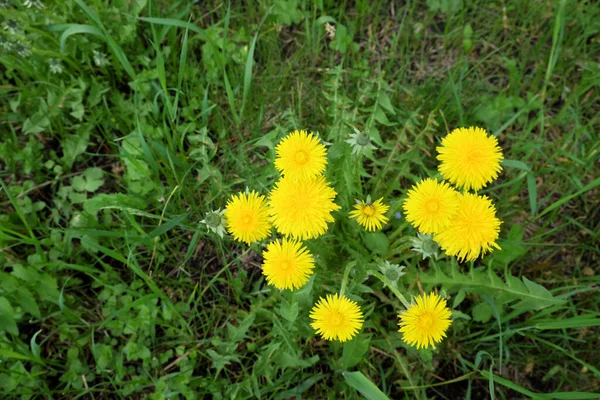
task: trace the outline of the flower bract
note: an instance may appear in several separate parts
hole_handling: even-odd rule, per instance
[[[496,216],[496,211],[494,206],[490,199],[486,196],[481,196],[470,193],[459,194],[458,209],[449,226],[443,231],[435,235],[434,239],[445,253],[450,256],[456,255],[460,261],[470,261],[474,260],[495,248],[500,249],[496,242],[498,238],[501,222]]]
[[[383,197],[372,203],[371,202],[369,197],[366,201],[358,201],[354,207],[355,209],[350,212],[349,216],[354,219],[368,231],[372,232],[380,229],[389,221],[385,214],[389,209],[391,207],[382,203]]]
[[[269,219],[267,206],[265,196],[261,195],[254,191],[250,193],[240,193],[231,197],[228,201],[225,213],[225,217],[227,225],[227,229],[233,236],[236,241],[244,242],[248,244],[266,238],[269,234],[271,225]]]
[[[324,176],[319,176],[305,180],[296,180],[285,175],[276,184],[269,197],[269,206],[271,219],[278,232],[301,240],[315,238],[325,233],[329,223],[334,221],[331,212],[341,209],[333,200],[336,195],[335,190],[327,184]]]
[[[323,173],[327,163],[325,146],[321,143],[319,138],[311,133],[302,130],[292,132],[284,138],[281,141],[275,148],[276,156],[274,164],[277,170],[281,172],[286,177],[294,179],[308,179],[319,175]]]
[[[484,129],[476,127],[457,128],[442,139],[442,145],[437,148],[438,154],[437,159],[441,162],[438,168],[441,175],[455,186],[469,190],[479,190],[497,178],[501,168],[500,163],[503,158],[502,151],[495,136],[487,134]]]
[[[456,214],[458,205],[458,194],[448,183],[442,182],[430,178],[422,181],[409,190],[407,199],[404,201],[403,208],[405,212],[406,218],[416,229],[423,233],[437,233],[442,231],[450,224],[452,217]]]
[[[336,295],[328,295],[317,302],[310,313],[310,318],[314,320],[311,325],[316,331],[320,335],[327,340],[336,340],[343,342],[349,340],[356,335],[363,325],[364,320],[362,312],[356,302],[350,300],[343,296]]]
[[[399,314],[399,330],[402,334],[402,340],[412,346],[416,346],[418,349],[432,347],[446,336],[446,332],[451,323],[450,317],[451,313],[446,304],[446,300],[432,292],[428,295],[426,294],[417,296],[416,303],[411,304],[407,310]]]
[[[314,260],[307,248],[303,246],[301,242],[285,239],[278,241],[271,242],[263,253],[263,263],[262,272],[265,276],[268,283],[279,289],[297,289],[303,286],[308,280],[314,268]]]

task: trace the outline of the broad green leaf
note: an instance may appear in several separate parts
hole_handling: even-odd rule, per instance
[[[480,303],[474,307],[472,311],[473,319],[473,320],[484,323],[488,322],[492,316],[492,309],[489,304],[485,303]]]
[[[360,372],[343,372],[342,374],[347,384],[359,392],[369,400],[389,400],[389,398],[374,384]]]
[[[368,334],[359,334],[351,340],[344,343],[341,364],[342,369],[349,369],[360,363],[363,359],[369,348],[370,341],[372,336]]]
[[[10,333],[14,335],[18,335],[19,331],[16,322],[14,318],[15,312],[9,301],[4,297],[0,297],[0,331],[5,331]]]
[[[388,252],[389,246],[389,240],[387,236],[381,232],[371,232],[365,234],[365,243],[368,248],[375,253],[380,255],[384,255]]]

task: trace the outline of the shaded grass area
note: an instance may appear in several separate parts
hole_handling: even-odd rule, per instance
[[[261,2],[246,4],[149,2],[143,7],[77,1],[40,10],[12,7],[0,16],[20,22],[23,32],[9,36],[31,45],[32,55],[24,59],[12,51],[2,54],[2,179],[10,196],[3,190],[0,249],[3,296],[11,300],[19,331],[5,327],[0,340],[0,376],[6,395],[156,397],[358,398],[357,393],[346,385],[341,370],[359,370],[391,397],[483,398],[493,391],[499,398],[521,398],[536,393],[597,391],[598,326],[590,322],[543,330],[542,322],[598,317],[598,168],[600,9],[591,2],[507,1],[499,4],[451,2]],[[295,297],[266,287],[260,273],[261,246],[242,247],[209,234],[199,222],[207,211],[225,206],[229,194],[247,187],[266,193],[277,177],[271,165],[274,144],[291,129],[311,129],[330,142],[330,174],[345,211],[355,199],[370,193],[395,201],[395,214],[408,187],[426,175],[436,175],[435,146],[453,127],[479,125],[498,136],[508,161],[497,184],[483,192],[494,199],[503,222],[501,238],[509,238],[504,256],[483,260],[495,271],[527,278],[544,286],[566,303],[524,314],[493,302],[489,316],[476,315],[486,296],[470,293],[457,309],[470,319],[456,319],[448,337],[432,355],[405,347],[396,331],[397,302],[380,285],[362,293],[369,347],[351,351],[313,336],[306,315],[318,293],[337,291],[343,268],[339,260],[368,259],[375,250],[365,246],[360,233],[337,221],[332,230],[339,233],[313,245],[324,247],[316,279]],[[393,219],[386,231],[391,243],[379,257],[429,270],[434,266],[409,250],[405,238],[415,234],[402,219]],[[353,127],[370,132],[378,149],[357,164],[344,143]],[[40,310],[20,299],[13,287],[25,288]],[[52,75],[46,59],[60,59],[65,71]],[[95,51],[106,55],[107,64],[98,63]],[[294,317],[293,302],[298,302],[300,312]],[[406,282],[411,290],[421,283]]]

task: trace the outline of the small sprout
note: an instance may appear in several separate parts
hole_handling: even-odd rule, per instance
[[[345,142],[351,145],[353,149],[352,154],[356,154],[363,153],[369,150],[373,150],[377,148],[371,143],[371,138],[366,131],[360,131],[355,128],[353,128],[356,133],[350,134],[350,139],[346,140]]]
[[[438,243],[434,241],[432,235],[419,233],[418,234],[417,238],[411,238],[413,246],[412,250],[419,253],[423,255],[423,260],[429,257],[437,260],[439,255],[440,247]]]
[[[200,222],[206,225],[210,231],[214,232],[222,238],[225,233],[225,220],[224,216],[225,210],[221,210],[220,208],[215,211],[211,211],[206,213],[204,219]]]

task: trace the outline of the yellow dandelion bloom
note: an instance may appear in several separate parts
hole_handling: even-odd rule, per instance
[[[417,349],[432,347],[437,343],[441,342],[442,338],[446,336],[446,332],[451,323],[450,317],[451,313],[446,304],[446,300],[431,292],[430,294],[421,295],[416,298],[416,304],[413,303],[408,309],[400,314],[399,330],[402,334],[402,340],[406,343],[412,346],[416,345]]]
[[[226,210],[224,215],[226,220],[227,229],[233,236],[236,241],[244,242],[248,244],[266,238],[269,234],[271,226],[269,219],[267,206],[265,196],[261,195],[254,191],[249,194],[245,193],[239,193],[231,197],[228,201]]]
[[[486,196],[481,196],[470,193],[458,194],[458,209],[457,213],[452,220],[448,228],[441,232],[435,235],[434,239],[449,256],[457,256],[459,260],[464,261],[464,260],[471,261],[488,252],[494,248],[501,249],[495,241],[498,239],[501,222],[496,216],[496,211],[494,206],[490,199]]]
[[[367,201],[361,201],[354,206],[355,210],[351,211],[349,215],[352,218],[356,219],[358,223],[364,227],[368,231],[372,232],[380,229],[389,221],[385,214],[389,209],[390,207],[382,203],[383,197],[374,202],[372,204],[368,198]]]
[[[350,300],[343,296],[336,295],[327,295],[326,298],[321,298],[313,308],[310,314],[310,318],[314,320],[311,325],[321,337],[327,340],[338,340],[343,343],[355,336],[362,327],[364,320],[362,312],[356,302]]]
[[[319,138],[311,133],[302,130],[300,131],[295,131],[286,136],[275,148],[276,156],[274,164],[277,170],[285,176],[295,179],[306,179],[323,174],[327,163],[325,146],[321,143]]]
[[[467,189],[479,190],[497,178],[499,173],[502,169],[500,163],[503,158],[502,151],[495,136],[487,134],[484,129],[476,127],[457,128],[442,139],[442,146],[437,147],[438,154],[437,159],[441,161],[438,169],[443,177],[458,187],[463,187]]]
[[[271,219],[279,233],[303,240],[317,237],[325,233],[329,223],[335,221],[330,213],[341,208],[332,201],[336,195],[336,191],[327,184],[324,177],[320,176],[299,181],[284,175],[276,184],[269,197],[269,204]]]
[[[262,271],[266,278],[268,283],[279,289],[296,289],[302,287],[308,280],[314,268],[314,259],[306,247],[302,246],[302,242],[290,241],[284,238],[282,241],[275,241],[269,244],[263,254],[264,261]]]
[[[417,229],[423,233],[427,234],[440,232],[449,226],[453,216],[456,214],[458,206],[458,193],[449,184],[429,178],[417,184],[408,192],[408,196],[403,205],[403,210],[405,211],[406,219]]]

